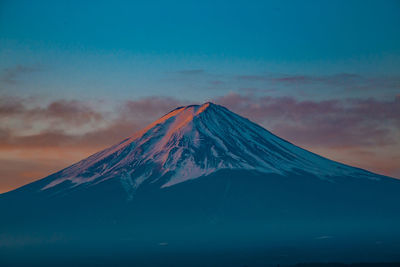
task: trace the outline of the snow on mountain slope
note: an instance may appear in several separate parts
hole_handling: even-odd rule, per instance
[[[242,169],[283,175],[293,172],[305,172],[327,180],[337,176],[343,176],[379,179],[377,175],[332,161],[302,149],[274,135],[260,126],[236,114],[221,106],[210,103],[206,103],[202,105],[193,105],[177,108],[120,143],[93,155],[59,172],[42,190],[46,190],[64,182],[70,182],[73,188],[84,184],[90,186],[97,184],[109,179],[119,179],[127,192],[132,192],[144,182],[154,183],[162,180],[162,187],[166,187],[215,172],[224,169]]]

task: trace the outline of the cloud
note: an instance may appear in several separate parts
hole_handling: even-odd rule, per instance
[[[0,117],[8,116],[17,114],[22,112],[26,109],[25,108],[23,104],[21,101],[21,99],[14,97],[5,96],[5,97],[0,98]]]
[[[173,72],[168,72],[168,78],[162,80],[168,83],[172,82],[175,87],[179,86],[188,90],[199,92],[206,92],[206,90],[216,90],[228,92],[246,93],[250,87],[254,94],[260,95],[268,93],[275,96],[282,95],[293,95],[307,99],[329,99],[333,95],[340,97],[346,97],[363,98],[367,97],[384,98],[397,94],[400,90],[400,75],[372,75],[349,73],[339,73],[324,75],[292,74],[265,72],[260,74],[231,74],[211,73],[202,69],[189,69]]]
[[[37,66],[36,66],[16,65],[15,67],[7,68],[4,69],[0,76],[0,81],[1,81],[8,84],[16,84],[18,81],[19,76],[24,75],[22,74],[27,74],[39,71],[43,70],[42,69],[42,68],[38,66]]]
[[[270,77],[269,80],[274,82],[285,83],[308,84],[315,83],[333,85],[344,85],[359,82],[366,80],[366,78],[362,76],[357,74],[347,73],[338,73],[340,74],[316,76],[318,75],[313,76],[309,75],[280,75],[276,77]]]
[[[33,110],[33,113],[37,113],[38,116],[45,117],[52,117],[61,119],[66,122],[76,124],[78,125],[88,121],[96,121],[102,119],[101,113],[97,112],[92,108],[86,105],[84,102],[75,100],[70,101],[62,100],[58,100],[60,101],[55,101],[48,105],[45,109],[41,109]]]
[[[104,111],[91,107],[91,103],[82,101],[74,100],[70,101],[62,100],[53,101],[44,107],[28,107],[27,101],[23,99],[7,98],[0,100],[0,120],[19,122],[15,125],[20,125],[39,124],[44,126],[35,133],[25,134],[25,127],[19,128],[4,127],[0,128],[0,147],[28,147],[79,146],[102,147],[107,146],[119,141],[131,135],[145,125],[158,117],[182,104],[180,101],[172,98],[150,97],[134,101],[130,100],[116,106],[112,116],[108,116]],[[78,129],[80,127],[86,127],[90,129],[84,132],[71,133],[70,127]],[[54,127],[60,125],[64,127]]]
[[[318,95],[322,95],[327,94],[332,95],[333,92],[337,92],[340,95],[356,95],[359,97],[371,96],[378,97],[383,95],[385,97],[395,94],[400,90],[400,75],[384,76],[368,76],[350,73],[341,73],[330,75],[299,75],[266,73],[261,75],[236,75],[235,80],[246,87],[257,84],[268,90],[275,88],[294,90],[293,89],[299,90],[300,89],[308,93],[307,97],[311,98],[316,96],[315,91],[318,90]]]
[[[64,128],[83,126],[92,123],[97,123],[103,120],[103,114],[92,107],[90,103],[76,100],[59,100],[51,102],[48,105],[42,106],[35,105],[34,100],[30,99],[11,97],[4,96],[0,100],[0,121],[4,125],[8,124],[11,122],[20,122],[20,125],[24,125],[25,129],[40,125],[43,127]]]
[[[296,143],[304,145],[320,146],[332,148],[356,146],[381,145],[390,145],[398,142],[394,133],[400,131],[400,96],[390,100],[364,99],[352,99],[316,101],[302,101],[292,97],[274,97],[266,96],[262,97],[236,94],[229,94],[222,97],[216,98],[215,102],[228,107],[235,112],[261,124],[275,133]],[[24,125],[20,128],[3,123],[0,133],[0,146],[36,146],[40,147],[59,146],[85,146],[98,147],[104,145],[110,145],[119,138],[124,138],[132,134],[137,130],[178,106],[188,104],[173,98],[150,97],[133,101],[126,101],[117,107],[111,116],[83,101],[70,101],[62,100],[54,101],[43,107],[28,107],[24,100],[18,101],[0,101],[0,120],[8,123],[14,121],[16,125]],[[35,132],[30,131],[27,135],[25,125],[43,125]],[[87,130],[73,132],[70,128],[78,129],[85,126]]]
[[[230,94],[215,100],[219,103],[262,124],[283,137],[301,144],[330,147],[351,146],[369,145],[373,144],[388,145],[398,142],[392,132],[400,130],[400,97],[391,100],[361,99],[353,99],[318,101],[301,101],[291,97],[261,97],[245,96],[237,94]]]
[[[237,80],[260,81],[265,81],[279,83],[285,83],[289,84],[293,83],[302,84],[318,83],[333,84],[343,84],[355,82],[359,82],[373,79],[370,77],[368,78],[357,74],[349,73],[341,73],[330,75],[303,75],[281,74],[277,74],[268,73],[261,75],[237,75],[236,78]]]
[[[268,81],[270,78],[268,76],[260,75],[238,75],[235,77],[239,80],[252,81]]]

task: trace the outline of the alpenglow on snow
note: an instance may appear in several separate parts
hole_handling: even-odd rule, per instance
[[[309,173],[327,181],[332,177],[342,176],[359,177],[371,179],[380,179],[372,173],[329,160],[294,145],[278,137],[262,127],[234,113],[222,106],[208,102],[202,105],[192,105],[176,108],[122,142],[95,154],[57,173],[41,190],[46,190],[62,184],[70,183],[69,187],[92,186],[103,182],[109,179],[120,179],[122,184],[129,194],[133,193],[142,183],[158,183],[162,187],[167,187],[195,178],[209,175],[222,169],[252,170],[283,175],[300,171]]]

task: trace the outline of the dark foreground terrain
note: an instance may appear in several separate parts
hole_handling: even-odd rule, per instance
[[[243,266],[288,265],[303,262],[396,262],[400,260],[400,249],[399,210],[400,196],[397,192],[400,182],[393,179],[378,181],[371,180],[360,183],[353,180],[337,178],[335,184],[312,177],[271,175],[234,171],[222,171],[215,174],[159,190],[157,185],[144,187],[136,193],[132,202],[127,200],[115,183],[106,183],[92,191],[87,189],[63,196],[48,194],[46,198],[41,197],[24,202],[10,200],[19,198],[23,191],[14,192],[5,199],[0,199],[2,213],[9,215],[1,220],[0,264],[7,265],[78,265],[187,266]]]

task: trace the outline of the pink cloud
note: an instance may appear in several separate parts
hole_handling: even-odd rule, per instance
[[[382,144],[382,145],[389,144],[396,142],[391,135],[392,131],[399,130],[400,126],[400,98],[385,101],[373,99],[354,99],[319,101],[299,101],[292,97],[261,97],[245,96],[237,94],[230,94],[215,100],[219,103],[230,108],[234,111],[262,124],[276,133],[292,140],[307,144],[331,146]]]

